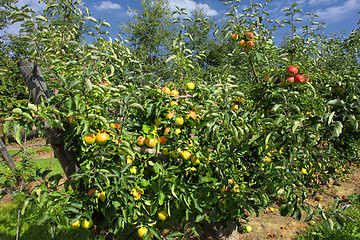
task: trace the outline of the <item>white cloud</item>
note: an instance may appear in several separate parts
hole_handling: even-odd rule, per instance
[[[329,7],[321,10],[317,10],[315,13],[319,15],[320,19],[324,20],[329,23],[338,22],[345,19],[350,15],[352,15],[360,10],[360,0],[348,0],[342,5]]]
[[[301,0],[296,2],[300,4],[299,5],[311,6],[318,5],[326,5],[335,4],[339,1],[337,0]]]
[[[338,2],[335,0],[336,1],[332,0],[310,0],[309,3],[309,5],[327,5],[332,4]]]
[[[218,12],[210,7],[208,4],[202,3],[197,3],[192,0],[170,0],[169,2],[169,6],[171,10],[175,10],[176,5],[177,6],[181,8],[186,8],[186,11],[189,13],[193,12],[196,8],[197,7],[202,8],[207,16],[214,16],[218,15]]]
[[[100,10],[106,10],[121,9],[121,6],[119,4],[111,2],[112,1],[102,1],[100,5],[99,6],[97,5],[96,4],[95,9]]]
[[[5,33],[17,35],[19,32],[21,28],[21,23],[19,22],[16,23],[9,26],[7,27],[9,28],[4,29],[4,31]]]

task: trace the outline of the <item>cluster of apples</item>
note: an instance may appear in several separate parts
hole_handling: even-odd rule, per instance
[[[231,36],[231,37],[234,41],[238,41],[240,37],[239,46],[243,48],[245,52],[249,52],[255,45],[254,39],[255,41],[255,36],[253,32],[249,31],[242,37],[237,33],[233,33]]]
[[[290,84],[303,84],[308,82],[310,80],[305,76],[297,73],[299,72],[297,67],[295,66],[289,66],[287,70],[287,74],[286,78],[282,78],[281,80],[281,84],[285,85]]]

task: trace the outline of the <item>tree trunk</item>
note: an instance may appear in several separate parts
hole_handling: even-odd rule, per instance
[[[48,141],[51,145],[55,155],[59,161],[70,184],[75,191],[75,186],[72,181],[71,175],[79,170],[79,166],[75,156],[72,151],[64,148],[65,145],[64,140],[64,130],[57,128],[51,128],[45,119],[44,133]],[[41,74],[40,70],[34,62],[30,62],[26,60],[21,60],[18,62],[18,66],[27,86],[29,90],[30,95],[35,104],[41,104],[43,97],[45,101],[54,94],[48,90],[45,80]]]
[[[16,174],[16,167],[14,162],[12,158],[6,148],[4,143],[3,142],[1,138],[0,139],[0,150],[3,156],[6,163],[9,167],[14,175]]]

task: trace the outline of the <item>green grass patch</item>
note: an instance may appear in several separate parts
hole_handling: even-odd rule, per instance
[[[328,222],[324,220],[318,222],[297,238],[300,240],[326,240],[324,239],[333,240],[351,240],[360,239],[360,206],[357,202],[357,204],[344,210],[343,215],[350,216],[353,220],[348,219],[344,222],[342,226],[338,228],[336,223],[332,231]]]
[[[49,231],[51,225],[48,221],[42,224],[38,224],[39,220],[43,215],[43,211],[33,208],[28,210],[20,217],[20,235],[19,239],[25,240],[42,239],[52,239],[52,235]],[[0,212],[3,214],[0,214],[0,240],[11,240],[15,239],[17,230],[17,222],[18,210],[17,206],[13,203],[6,203],[0,205]],[[74,239],[89,240],[94,238],[89,230],[81,229],[83,228],[73,229],[69,226],[68,228],[58,229],[55,234],[53,239],[63,240]]]
[[[28,149],[26,154],[27,158],[25,165],[25,171],[24,173],[27,178],[36,178],[36,171],[40,168],[42,172],[46,170],[51,170],[50,176],[57,174],[63,174],[63,170],[59,162],[55,157],[43,158],[38,158],[38,154],[42,152],[49,152],[52,148],[48,146],[44,146],[40,147],[36,147]],[[11,177],[11,171],[3,160],[0,164],[0,182],[5,181],[6,177]],[[21,172],[22,166],[22,161],[16,161],[16,167],[20,173]],[[18,149],[9,150],[9,154],[12,156],[20,151]],[[23,153],[20,153],[16,156],[23,157]]]

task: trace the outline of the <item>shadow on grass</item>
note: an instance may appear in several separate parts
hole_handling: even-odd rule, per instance
[[[49,230],[51,226],[50,223],[38,224],[38,221],[41,216],[39,212],[33,209],[26,212],[25,215],[21,216],[20,223],[20,234],[19,239],[24,240],[45,240],[52,239],[51,232],[50,234]],[[17,220],[18,210],[17,206],[13,203],[5,203],[0,205],[0,240],[13,240],[16,238],[17,226]],[[91,232],[82,228],[74,229],[70,228],[57,229],[53,239],[69,239],[90,240],[94,239]]]

